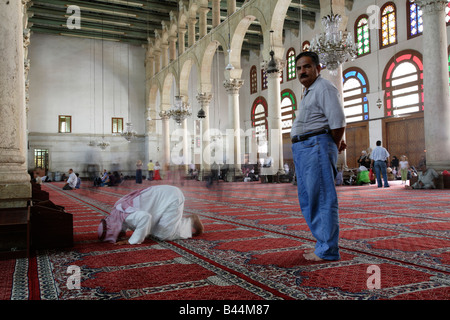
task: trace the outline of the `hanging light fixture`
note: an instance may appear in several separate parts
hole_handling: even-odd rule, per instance
[[[126,129],[121,134],[122,137],[129,142],[130,142],[135,139],[137,132],[133,130],[133,127],[131,122],[127,122],[126,125]]]
[[[178,82],[178,95],[174,97],[174,103],[170,109],[164,114],[175,120],[178,125],[181,125],[184,120],[192,115],[191,109],[189,103],[185,102],[182,95],[180,93],[180,89],[181,79],[180,72],[181,74],[180,66],[179,49],[178,52],[177,60]],[[179,21],[177,21],[178,27],[178,33],[179,31]],[[180,11],[182,3],[180,0]]]
[[[130,62],[129,64],[130,56],[130,52],[129,54],[130,49],[130,45],[128,42],[127,50],[127,54],[128,76],[127,74],[128,80],[128,85],[127,89],[128,95],[128,121],[126,124],[126,128],[121,134],[121,135],[127,142],[131,142],[132,141],[136,138],[137,132],[133,130],[133,126],[131,120],[130,95]]]
[[[228,56],[228,63],[226,67],[225,66],[225,70],[229,71],[234,69],[234,67],[231,63],[231,51],[232,53],[231,46],[231,35],[230,20],[230,16],[228,16],[228,22],[227,20],[228,26],[228,50],[227,48]]]
[[[97,146],[101,148],[101,150],[104,150],[111,144],[105,140],[104,131],[104,96],[105,92],[104,87],[104,52],[103,27],[103,18],[102,20],[102,128],[103,132],[102,139],[101,141],[97,143]]]
[[[322,24],[326,32],[317,35],[311,42],[311,50],[318,54],[321,62],[333,75],[337,75],[337,68],[345,62],[349,60],[354,60],[356,57],[356,50],[351,33],[346,31],[341,31],[339,28],[342,21],[341,15],[337,14],[333,14],[332,5],[332,0],[330,0],[331,14],[322,18]]]
[[[198,118],[203,119],[206,117],[206,114],[202,107],[201,108],[198,112],[197,115]]]
[[[179,125],[181,125],[184,120],[192,115],[191,110],[189,103],[183,101],[183,96],[179,95],[174,97],[175,99],[173,106],[168,110],[167,115],[174,120]]]
[[[267,66],[267,71],[265,71],[269,74],[273,73],[278,72],[278,69],[277,64],[274,58],[273,41],[273,30],[270,30],[270,35],[271,49],[270,54],[271,58]]]
[[[381,99],[379,97],[376,102],[376,104],[379,110],[380,108],[381,110],[381,108],[383,104]]]

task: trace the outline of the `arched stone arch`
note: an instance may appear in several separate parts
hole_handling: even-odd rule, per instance
[[[198,7],[199,9],[199,4],[196,2],[199,2],[195,0],[191,0],[189,1],[188,10],[188,17],[191,18],[196,18]]]
[[[162,83],[161,94],[161,111],[163,111],[169,109],[171,105],[172,90],[173,84],[177,82],[176,81],[177,78],[175,74],[171,72],[168,72],[165,76],[165,77]]]
[[[251,15],[243,16],[235,27],[231,32],[231,43],[230,45],[231,51],[229,59],[230,63],[234,66],[235,69],[230,71],[230,78],[240,78],[242,74],[241,63],[241,54],[242,46],[245,36],[250,25],[255,20],[255,16]]]
[[[182,64],[180,62],[180,83],[179,81],[180,87],[180,95],[187,99],[189,95],[189,82],[190,74],[194,65],[199,65],[195,62],[197,62],[195,55],[191,55],[190,57],[185,60],[184,60]]]
[[[156,122],[151,120],[157,119],[158,109],[159,109],[157,105],[158,92],[160,92],[160,89],[156,83],[152,83],[149,88],[149,92],[147,104],[147,132],[150,133],[156,133]]]
[[[283,61],[285,50],[283,42],[283,28],[284,24],[278,21],[284,21],[287,11],[288,11],[291,0],[278,0],[273,8],[269,8],[262,6],[265,10],[263,14],[264,19],[261,20],[261,26],[263,37],[263,48],[262,53],[264,60],[268,61],[270,58],[270,52],[273,48],[275,58]]]
[[[217,49],[220,44],[217,40],[212,40],[208,45],[204,51],[203,54],[200,65],[199,74],[199,91],[202,92],[210,93],[212,89],[212,84],[211,80],[213,59],[216,53]]]

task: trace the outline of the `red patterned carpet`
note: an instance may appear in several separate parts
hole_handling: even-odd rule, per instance
[[[339,187],[341,260],[334,262],[308,262],[302,256],[303,249],[314,246],[314,242],[300,212],[295,187],[291,184],[233,183],[221,182],[208,190],[204,182],[188,181],[178,185],[186,196],[185,212],[200,214],[205,226],[205,234],[195,239],[163,242],[148,238],[143,244],[134,246],[119,246],[97,242],[97,228],[100,220],[120,197],[135,189],[144,188],[152,184],[173,184],[172,181],[151,182],[146,181],[140,186],[128,180],[123,186],[95,188],[84,185],[80,190],[62,191],[62,183],[47,183],[43,188],[50,193],[50,200],[74,215],[74,247],[66,250],[39,251],[34,258],[0,261],[0,299],[5,300],[278,300],[448,300],[450,295],[450,192],[446,190],[407,190],[394,182],[389,190],[373,186]],[[80,288],[68,288],[68,266],[79,266],[81,275]],[[368,289],[368,280],[372,274],[367,270],[371,265],[380,269],[380,289]]]

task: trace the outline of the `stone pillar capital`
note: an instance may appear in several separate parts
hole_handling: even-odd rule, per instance
[[[231,94],[238,94],[240,89],[244,83],[244,80],[240,79],[230,79],[224,81],[223,84],[227,92]]]
[[[188,19],[188,25],[193,26],[196,24],[198,20],[196,18],[192,18],[192,17]]]
[[[269,73],[268,74],[269,79],[271,76],[279,77],[282,72],[285,68],[286,64],[286,60],[285,60],[274,58],[277,68],[277,72]],[[266,61],[264,61],[262,65],[263,70],[267,71],[268,65],[270,60]]]
[[[197,96],[196,97],[197,100],[201,105],[203,107],[209,104],[212,99],[212,94],[210,93],[203,92],[199,92]]]
[[[445,10],[446,6],[448,5],[448,1],[444,0],[416,0],[417,5],[421,6],[422,11],[424,14],[428,14]]]
[[[160,116],[162,120],[169,120],[170,118],[170,117],[167,111],[165,110],[159,112],[159,116]]]

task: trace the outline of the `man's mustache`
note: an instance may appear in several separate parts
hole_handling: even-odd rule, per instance
[[[302,74],[301,73],[300,78],[306,78],[309,76],[306,74]]]

